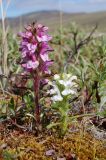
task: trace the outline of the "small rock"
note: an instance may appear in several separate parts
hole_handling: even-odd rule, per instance
[[[55,150],[51,149],[51,150],[46,151],[46,156],[51,156],[55,154]]]
[[[5,149],[7,146],[7,144],[5,143],[1,145],[0,148],[1,149]]]
[[[66,158],[57,158],[57,160],[66,160]]]

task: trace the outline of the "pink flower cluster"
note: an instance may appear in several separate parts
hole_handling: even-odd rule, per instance
[[[39,70],[40,71],[44,73],[50,73],[49,69],[48,69],[49,67],[53,62],[49,59],[48,54],[51,51],[53,51],[51,47],[48,44],[48,43],[52,38],[52,37],[48,35],[47,30],[48,32],[48,27],[46,27],[40,24],[36,25],[37,24],[33,24],[31,25],[30,25],[25,28],[25,32],[23,32],[19,33],[19,35],[22,39],[20,46],[20,50],[22,54],[21,53],[22,57],[21,64],[24,69],[29,72],[32,72],[38,68]]]

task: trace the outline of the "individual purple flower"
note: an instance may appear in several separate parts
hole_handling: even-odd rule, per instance
[[[38,67],[39,63],[38,61],[34,61],[31,60],[27,61],[27,63],[23,63],[22,66],[23,68],[30,72],[31,71],[34,69],[36,69]]]
[[[29,31],[25,31],[27,32],[22,32],[17,35],[21,36],[23,38],[31,38],[32,37],[32,33]]]
[[[43,61],[44,62],[49,61],[49,58],[48,53],[53,50],[46,44],[45,45],[43,44],[40,52],[40,56]]]
[[[47,42],[51,40],[53,38],[47,34],[48,27],[42,26],[40,23],[37,27],[37,40],[40,42]]]
[[[27,48],[30,54],[31,52],[33,54],[37,48],[37,43],[35,44],[29,43],[27,44]]]
[[[50,67],[53,63],[54,62],[50,60],[48,61],[47,61],[44,63],[43,64],[41,67],[43,67],[41,69],[44,73],[49,74],[51,74],[51,71],[49,69],[49,65]]]

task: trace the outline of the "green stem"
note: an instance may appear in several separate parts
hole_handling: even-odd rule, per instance
[[[68,118],[72,119],[84,117],[91,116],[95,116],[97,115],[93,113],[89,113],[87,114],[78,115],[74,116]]]

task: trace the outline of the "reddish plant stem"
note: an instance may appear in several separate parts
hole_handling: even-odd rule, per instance
[[[34,112],[36,120],[36,124],[39,125],[40,123],[40,111],[39,98],[39,93],[40,79],[38,72],[34,77],[34,86],[35,100],[35,114]]]

